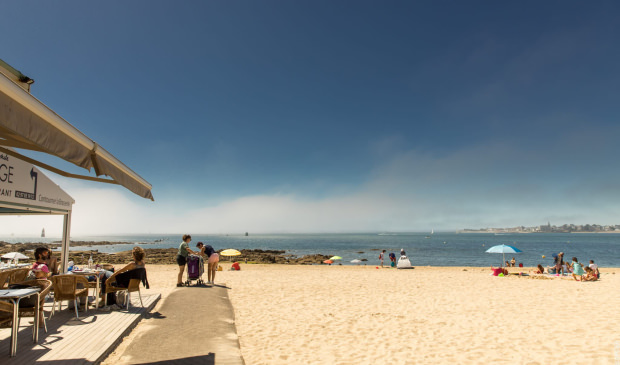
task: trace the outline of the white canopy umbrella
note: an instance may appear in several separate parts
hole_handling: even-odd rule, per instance
[[[15,264],[17,264],[19,259],[28,259],[29,257],[18,252],[12,252],[2,255],[2,258],[14,260],[15,262]]]

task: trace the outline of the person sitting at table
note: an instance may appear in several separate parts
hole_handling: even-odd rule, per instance
[[[105,270],[102,278],[101,293],[102,297],[106,290],[106,280],[112,278],[116,278],[111,284],[116,287],[127,287],[130,279],[133,278],[128,272],[138,269],[145,269],[145,261],[144,263],[145,251],[140,247],[134,247],[132,251],[133,261],[121,269],[113,273]],[[112,295],[108,295],[108,304],[115,303],[115,297]],[[146,274],[144,274],[143,283],[147,289],[148,287],[148,282],[146,279]],[[111,294],[115,293],[107,293]]]
[[[49,249],[48,248],[44,254],[44,260],[49,270],[51,275],[58,275],[59,273],[58,259],[56,257],[52,257],[52,250]]]
[[[48,249],[45,247],[39,247],[35,249],[34,254],[36,262],[32,265],[30,278],[35,279],[47,279],[51,274],[49,269],[45,261]]]

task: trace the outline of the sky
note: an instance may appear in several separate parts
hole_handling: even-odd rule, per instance
[[[536,1],[507,2],[487,1],[165,1],[47,2],[19,0],[3,3],[0,25],[3,60],[35,80],[31,93],[151,183],[155,202],[143,199],[119,187],[48,175],[75,199],[72,235],[147,233],[173,233],[438,231],[471,228],[574,223],[620,224],[619,146],[620,84],[620,2]],[[35,235],[44,225],[49,235],[62,233],[59,217],[3,217],[0,234]],[[76,173],[88,173],[57,159],[26,153]]]

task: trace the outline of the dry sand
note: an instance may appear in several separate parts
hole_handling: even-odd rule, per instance
[[[490,276],[488,268],[442,268],[418,267],[413,270],[377,269],[373,266],[323,266],[243,265],[240,272],[218,272],[216,283],[226,283],[231,289],[229,293],[235,312],[242,353],[247,364],[429,364],[444,363],[467,364],[493,363],[510,364],[620,364],[620,269],[603,269],[602,281],[583,283],[561,278],[545,280],[513,276],[503,278]],[[163,265],[149,267],[149,278],[153,288],[165,295],[174,287],[176,267]],[[119,348],[129,345],[136,334],[150,325],[145,319]],[[114,353],[104,364],[116,364]]]

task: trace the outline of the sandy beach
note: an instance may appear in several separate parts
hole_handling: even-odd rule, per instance
[[[413,270],[377,269],[371,266],[243,265],[240,272],[223,271],[218,273],[216,283],[226,283],[234,309],[242,353],[247,364],[429,364],[447,363],[470,364],[490,363],[515,364],[615,364],[620,362],[620,316],[616,313],[620,302],[620,269],[602,269],[602,281],[577,283],[572,278],[492,277],[488,268],[438,267],[417,267]],[[174,288],[176,268],[172,265],[150,265],[149,277],[153,290],[163,293],[163,299]],[[115,364],[115,356],[150,324],[146,318],[103,364]],[[223,263],[225,269],[230,268],[230,263]]]

